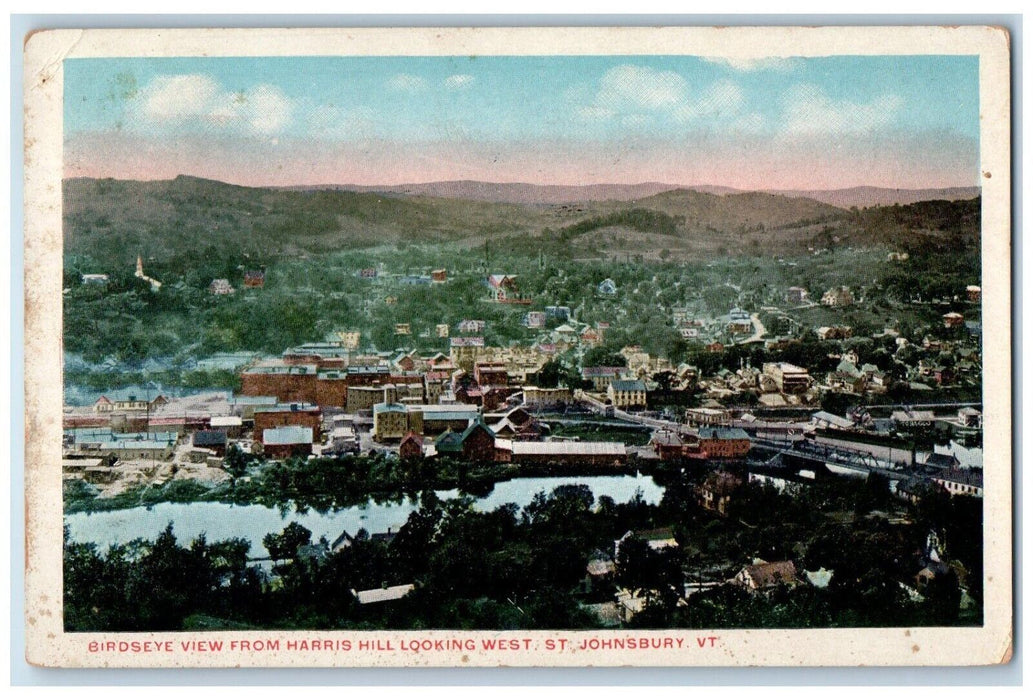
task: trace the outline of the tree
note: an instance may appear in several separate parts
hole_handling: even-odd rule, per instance
[[[627,363],[626,359],[612,348],[604,346],[596,346],[585,352],[582,364],[583,367],[625,367]]]
[[[224,467],[235,479],[245,475],[252,460],[252,456],[246,453],[236,444],[231,444],[227,449],[224,461]]]
[[[298,548],[311,543],[311,531],[298,523],[291,521],[280,534],[270,533],[264,536],[262,542],[272,559],[278,561],[293,558],[296,554]]]

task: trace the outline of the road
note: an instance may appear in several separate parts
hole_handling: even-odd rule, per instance
[[[754,333],[749,337],[737,343],[739,345],[760,342],[767,333],[767,329],[761,321],[758,314],[755,313],[751,315],[751,320],[754,326]]]
[[[613,407],[613,417],[656,429],[675,431],[683,430],[684,426],[680,423],[671,421],[650,418],[627,412]],[[586,403],[594,410],[605,414],[607,407],[604,402],[590,395],[579,389],[575,394],[575,399]]]

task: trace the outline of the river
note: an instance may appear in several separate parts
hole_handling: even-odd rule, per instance
[[[376,503],[371,499],[367,504],[321,514],[311,510],[303,514],[290,510],[282,515],[279,509],[258,505],[243,506],[210,502],[182,503],[162,503],[147,507],[90,513],[81,512],[64,516],[72,541],[94,542],[104,548],[112,544],[122,544],[138,538],[152,540],[172,521],[179,544],[186,544],[204,532],[209,542],[239,537],[251,541],[250,557],[259,558],[269,555],[260,542],[264,534],[281,531],[289,522],[296,521],[311,531],[313,542],[324,536],[331,542],[345,530],[353,535],[361,528],[373,533],[399,529],[420,504],[404,498],[400,503]],[[521,507],[530,503],[535,494],[541,491],[548,493],[562,484],[584,484],[590,488],[598,503],[599,496],[609,496],[619,503],[631,500],[640,490],[644,501],[657,504],[665,491],[648,476],[616,476],[529,478],[514,479],[496,484],[491,494],[475,501],[474,508],[488,512],[502,504],[514,503]],[[460,492],[453,490],[436,492],[441,499],[456,498]]]

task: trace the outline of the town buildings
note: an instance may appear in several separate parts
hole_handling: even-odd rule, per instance
[[[646,386],[644,381],[637,380],[612,380],[607,389],[607,396],[614,407],[623,409],[640,408],[646,408]]]

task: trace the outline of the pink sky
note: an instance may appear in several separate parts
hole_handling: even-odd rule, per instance
[[[850,134],[836,139],[798,135],[772,138],[746,135],[736,139],[699,136],[677,143],[630,139],[623,142],[450,143],[440,142],[413,143],[365,141],[328,142],[282,139],[207,139],[200,135],[171,144],[143,136],[117,133],[78,135],[65,143],[65,177],[108,177],[145,180],[167,179],[183,173],[242,185],[391,184],[467,179],[484,181],[571,185],[581,184],[659,182],[684,185],[721,185],[744,189],[834,189],[864,185],[900,188],[931,188],[978,185],[976,143],[940,138],[934,133],[882,135],[876,140]]]

